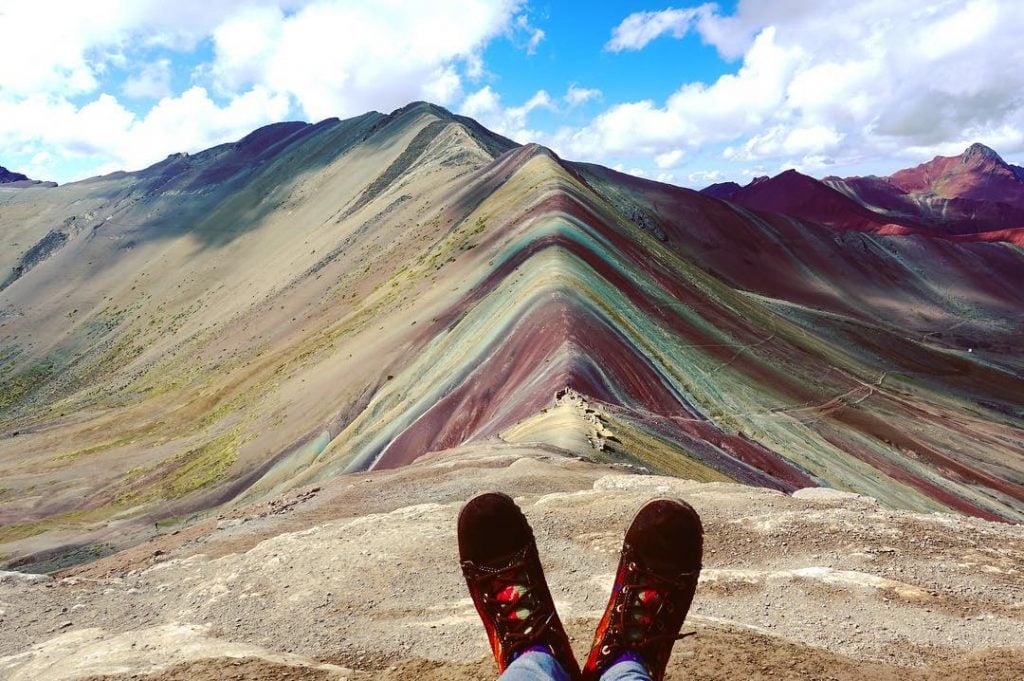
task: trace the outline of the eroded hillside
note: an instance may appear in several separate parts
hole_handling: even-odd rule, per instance
[[[868,494],[887,507],[927,511],[955,510],[991,519],[1024,518],[1024,384],[1018,341],[1024,331],[1024,251],[1012,245],[853,233],[779,215],[752,212],[697,193],[563,160],[537,145],[518,146],[437,107],[418,103],[395,112],[316,124],[280,124],[194,156],[177,155],[154,167],[58,187],[0,190],[4,266],[13,273],[0,294],[2,322],[0,547],[7,564],[47,570],[104,555],[173,525],[358,471],[397,467],[432,451],[477,443],[539,444],[606,462],[623,462],[698,480],[743,482],[784,491],[821,485]]]

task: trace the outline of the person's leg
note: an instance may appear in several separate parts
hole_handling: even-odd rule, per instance
[[[463,506],[458,519],[458,537],[461,565],[472,599],[484,626],[499,672],[516,667],[526,674],[533,668],[554,663],[563,675],[527,676],[521,678],[564,679],[579,679],[579,669],[546,582],[532,531],[523,513],[509,496],[493,492],[476,495]],[[514,663],[528,657],[519,664]]]
[[[613,663],[600,677],[600,681],[651,681],[651,677],[646,668],[639,657],[627,654],[619,658],[619,661]]]
[[[611,596],[604,614],[598,625],[591,652],[582,671],[582,681],[621,681],[635,679],[662,681],[674,641],[682,637],[679,633],[695,593],[702,562],[702,526],[698,514],[685,502],[674,499],[656,499],[647,503],[638,511],[626,533]]]
[[[543,650],[527,650],[512,661],[501,675],[498,681],[570,681],[569,675],[550,652]]]

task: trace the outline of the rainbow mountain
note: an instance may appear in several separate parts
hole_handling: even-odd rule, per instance
[[[61,186],[0,187],[0,268],[0,552],[8,566],[69,564],[114,551],[153,528],[351,472],[402,466],[430,452],[487,442],[520,443],[700,481],[736,481],[785,491],[825,485],[874,497],[887,506],[918,511],[951,511],[1016,522],[1024,519],[1024,252],[1014,243],[849,230],[563,159],[541,146],[516,144],[438,106],[415,103],[389,114],[267,126],[238,141],[192,155],[178,154],[142,171],[117,173]]]

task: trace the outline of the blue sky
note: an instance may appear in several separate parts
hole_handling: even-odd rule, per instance
[[[510,0],[358,1],[352,0],[111,0],[0,1],[0,42],[6,53],[0,65],[0,164],[36,178],[66,182],[113,170],[142,168],[180,150],[192,152],[240,137],[260,125],[284,119],[316,120],[392,110],[414,99],[428,99],[465,114],[521,142],[538,141],[570,159],[594,162],[693,188],[796,168],[816,176],[885,173],[984,141],[1013,162],[1024,162],[1024,12],[1016,0],[903,0],[895,10],[890,0],[744,0],[703,4],[621,1],[599,3]]]

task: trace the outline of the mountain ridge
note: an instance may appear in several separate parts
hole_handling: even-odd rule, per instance
[[[28,178],[25,174],[11,171],[0,165],[0,184],[5,188],[18,188],[31,187],[44,188],[57,187],[56,183],[52,182],[35,180]]]
[[[872,176],[843,178],[831,176],[818,180],[789,169],[772,178],[757,178],[745,187],[729,183],[710,185],[702,192],[756,209],[775,211],[825,223],[838,228],[886,234],[918,234],[955,240],[1001,241],[1024,245],[1024,169],[1007,163],[993,149],[976,142],[958,156],[946,157],[938,156],[913,168],[898,171],[887,177]],[[769,190],[760,185],[766,181],[771,182]],[[848,199],[841,201],[833,191]]]
[[[14,196],[4,212],[7,266],[16,267],[27,249],[74,216],[60,246],[0,291],[3,360],[0,390],[4,491],[0,539],[9,565],[34,566],[97,545],[101,554],[140,541],[155,523],[264,499],[346,473],[405,465],[428,452],[497,441],[539,443],[570,454],[705,480],[734,480],[787,491],[818,485],[869,493],[886,505],[922,511],[955,510],[993,519],[1022,519],[1022,368],[1016,342],[1024,325],[1020,251],[1008,245],[839,231],[816,222],[756,211],[686,190],[563,159],[537,144],[519,146],[424,103],[390,113],[273,127],[199,154],[172,157],[151,168]]]
[[[29,179],[26,175],[10,171],[6,168],[0,165],[0,184],[2,184],[20,181],[24,181]]]

